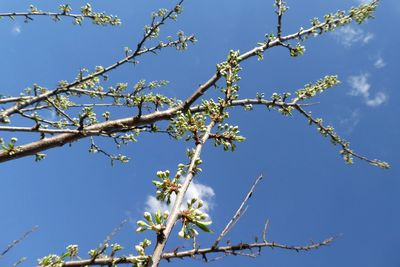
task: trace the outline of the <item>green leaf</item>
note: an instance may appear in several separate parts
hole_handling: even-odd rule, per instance
[[[212,221],[204,222],[196,221],[192,222],[199,228],[203,231],[209,233],[213,233],[213,231],[209,228],[206,226],[209,225],[213,222]]]

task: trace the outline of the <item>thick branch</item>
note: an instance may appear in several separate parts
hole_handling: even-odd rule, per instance
[[[131,117],[99,123],[86,127],[82,130],[70,129],[51,129],[28,127],[0,126],[0,131],[20,132],[45,133],[53,134],[62,133],[56,136],[47,138],[18,147],[11,156],[7,151],[0,151],[0,163],[19,158],[36,154],[37,153],[69,143],[91,136],[118,132],[127,129],[151,124],[156,122],[170,119],[175,115],[177,111],[182,110],[182,106],[180,106],[163,111],[159,111],[138,117]],[[263,105],[269,107],[280,107],[287,104],[281,102],[277,102],[261,99],[243,99],[231,101],[230,106],[243,106],[251,104],[256,105]],[[190,109],[192,113],[195,113],[205,111],[205,106],[196,106]]]
[[[157,121],[170,119],[177,109],[170,109],[170,110],[159,112],[155,112],[148,115],[144,115],[140,117],[132,117],[100,123],[89,126],[83,129],[78,133],[67,133],[44,139],[24,145],[20,146],[11,154],[7,151],[0,151],[0,163],[11,160],[35,154],[48,149],[64,145],[64,144],[73,142],[80,139],[94,135],[100,132],[107,134],[108,133],[113,133],[124,129],[151,124]]]

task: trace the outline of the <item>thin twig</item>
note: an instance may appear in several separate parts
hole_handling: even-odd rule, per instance
[[[344,140],[340,138],[337,134],[327,127],[324,126],[321,121],[316,119],[311,116],[311,114],[306,111],[301,107],[298,105],[293,106],[303,115],[307,118],[310,123],[317,125],[321,133],[323,133],[327,135],[331,138],[332,142],[336,144],[339,144],[342,148],[341,154],[345,155],[347,154],[359,159],[367,162],[372,165],[382,168],[386,169],[390,167],[388,163],[376,159],[372,160],[364,156],[360,155],[356,153],[352,150],[349,147],[348,143]]]
[[[277,26],[277,35],[278,39],[281,39],[282,29],[282,18],[284,10],[283,9],[283,1],[281,0],[276,0],[277,10],[278,21]]]
[[[265,224],[264,227],[262,236],[263,238],[264,243],[267,243],[267,234],[269,223],[269,219],[267,219]]]
[[[242,215],[245,208],[245,206],[247,202],[252,196],[255,190],[258,183],[262,180],[263,176],[261,174],[255,181],[246,196],[237,210],[234,215],[222,231],[214,243],[213,242],[212,248],[213,248],[217,247],[222,238],[229,232],[231,228],[235,223]]]
[[[26,238],[32,233],[36,231],[38,228],[38,226],[34,226],[29,230],[24,233],[20,238],[15,240],[10,244],[7,247],[0,255],[0,259],[13,248],[21,242]]]
[[[128,221],[128,220],[124,219],[119,225],[114,228],[111,232],[99,246],[94,254],[90,260],[91,262],[95,262],[98,257],[106,250],[108,246],[108,242],[125,226]]]

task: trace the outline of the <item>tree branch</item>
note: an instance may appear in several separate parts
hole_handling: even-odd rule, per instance
[[[174,225],[176,223],[184,197],[188,188],[194,177],[196,165],[197,160],[200,159],[200,155],[203,147],[205,143],[209,137],[211,131],[215,124],[215,122],[211,121],[206,130],[199,144],[197,144],[193,155],[191,161],[190,165],[187,172],[188,173],[177,195],[173,206],[167,220],[165,228],[162,238],[158,238],[157,243],[150,261],[148,262],[148,266],[154,267],[158,266],[161,259],[161,255],[168,240]]]
[[[243,214],[245,209],[244,207],[253,194],[258,183],[262,180],[263,176],[261,174],[255,181],[244,199],[232,218],[221,232],[220,234],[214,243],[213,242],[212,248],[216,248],[221,240],[230,230]]]
[[[23,234],[20,238],[15,240],[10,244],[7,247],[4,251],[0,253],[0,259],[6,254],[13,248],[21,242],[27,237],[38,229],[38,226],[35,226]]]
[[[139,117],[129,117],[92,125],[85,128],[79,133],[66,133],[56,136],[20,146],[12,155],[6,151],[0,151],[0,163],[10,160],[26,156],[35,154],[42,151],[69,143],[92,135],[91,132],[116,132],[124,129],[153,123],[162,120],[167,120],[175,116],[178,111],[185,111],[189,109],[195,101],[201,97],[211,87],[215,85],[221,77],[220,73],[216,72],[210,79],[198,87],[193,94],[186,99],[182,104],[164,111],[156,111],[150,114]],[[38,96],[24,100],[5,110],[0,113],[0,121],[4,122],[9,115],[17,112],[21,109],[33,104],[41,101],[53,95],[66,91],[70,88],[74,88],[79,84],[104,74],[109,71],[127,62],[146,51],[141,49],[144,43],[151,35],[146,34],[139,43],[138,47],[133,54],[100,71],[91,74],[64,87],[60,87],[54,90]],[[284,36],[279,39],[277,38],[271,39],[248,51],[238,57],[238,61],[240,62],[264,52],[270,48],[275,46],[279,46],[284,42],[294,39],[299,39],[319,32],[322,33],[328,28],[336,25],[340,26],[348,23],[352,20],[356,13],[353,12],[347,15],[343,15],[342,17],[333,19],[328,22],[321,22],[307,29],[301,30],[295,33]],[[157,27],[163,24],[168,15],[166,15],[163,20],[156,24]],[[371,4],[376,5],[377,1],[375,1]],[[179,6],[183,0],[178,3]]]
[[[162,48],[165,47],[165,44],[158,44],[157,46],[150,48],[143,48],[146,41],[151,38],[155,31],[169,19],[175,12],[175,8],[172,8],[167,14],[163,16],[159,22],[157,22],[151,27],[149,31],[145,33],[143,37],[138,43],[135,51],[131,54],[109,66],[86,76],[76,80],[73,82],[59,87],[53,90],[48,92],[19,102],[15,105],[0,112],[0,123],[6,123],[9,116],[17,112],[21,109],[44,100],[59,93],[67,92],[71,88],[73,88],[83,83],[103,75],[120,66],[135,59],[136,57],[146,53],[153,52]],[[177,5],[181,5],[184,0],[181,0]]]
[[[211,254],[222,253],[226,255],[241,255],[237,253],[246,250],[257,249],[261,249],[265,247],[296,251],[296,252],[313,250],[331,244],[335,238],[331,237],[320,242],[314,243],[310,243],[309,245],[301,246],[292,246],[281,244],[275,242],[247,243],[241,243],[234,245],[221,246],[215,248],[209,247],[209,248],[185,250],[180,252],[176,251],[172,252],[162,253],[161,259],[169,261],[173,259],[193,258],[195,256],[200,256],[204,259],[206,255]],[[145,256],[111,257],[104,256],[104,257],[95,259],[92,263],[91,259],[64,262],[59,266],[66,267],[76,267],[105,265],[120,264],[131,264],[139,261],[143,262],[144,261],[149,260],[150,256]]]

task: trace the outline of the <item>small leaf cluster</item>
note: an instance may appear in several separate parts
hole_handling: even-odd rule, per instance
[[[39,259],[38,260],[39,267],[60,267],[62,266],[64,262],[62,258],[59,256],[55,254],[51,254]]]
[[[84,68],[80,70],[75,80],[80,83],[78,83],[75,87],[81,89],[90,90],[101,91],[104,89],[98,84],[100,84],[100,80],[99,76],[93,75],[101,72],[105,69],[101,66],[96,66],[94,73],[90,73],[88,69]],[[68,85],[69,84],[62,81],[58,85],[62,88]],[[107,80],[107,76],[103,76],[103,80]],[[86,78],[89,77],[91,78]]]
[[[145,249],[151,245],[151,241],[145,238],[144,240],[137,245],[135,246],[135,250],[138,252],[139,256],[143,256],[135,258],[134,262],[132,262],[134,267],[145,267],[147,264],[148,260],[145,253]]]
[[[205,109],[205,114],[209,116],[213,122],[221,122],[225,120],[225,119],[229,117],[229,113],[220,108],[227,105],[226,99],[218,98],[218,103],[216,103],[213,99],[207,100],[202,100],[202,105]]]
[[[79,115],[79,121],[76,121],[75,124],[81,128],[95,124],[97,122],[97,118],[96,114],[93,109],[93,107],[84,107]]]
[[[162,233],[165,228],[165,223],[169,215],[169,211],[165,211],[162,215],[160,210],[158,210],[154,215],[154,219],[150,212],[144,212],[144,219],[146,220],[141,220],[137,221],[138,228],[135,230],[138,232],[142,232],[148,230],[155,231],[158,235],[162,234]]]
[[[146,80],[142,79],[143,80],[139,80],[134,86],[134,92],[137,93],[146,89],[153,89],[168,85],[169,83],[170,82],[166,80],[162,80],[156,81],[158,80],[152,81],[151,81],[148,83],[146,83]]]
[[[163,8],[162,8],[157,11],[151,13],[152,22],[150,25],[146,25],[144,26],[144,30],[145,36],[147,36],[151,39],[157,38],[159,36],[160,32],[160,28],[161,24],[165,23],[165,21],[169,19],[172,20],[176,20],[178,16],[182,11],[182,7],[179,5],[175,5],[174,9],[170,10]]]
[[[222,88],[222,91],[225,95],[225,101],[223,102],[219,101],[222,109],[229,105],[230,101],[237,99],[238,97],[239,85],[238,87],[237,83],[240,79],[239,73],[241,69],[239,64],[239,60],[240,52],[232,50],[228,53],[227,60],[217,65],[217,70],[220,75],[225,78],[226,82],[226,86]]]
[[[323,23],[317,18],[311,19],[311,25],[317,28],[313,29],[313,34],[322,34],[322,33],[335,30],[338,26],[343,26],[350,23],[353,20],[360,24],[364,22],[368,19],[373,17],[372,14],[376,9],[378,5],[379,1],[373,1],[367,4],[362,4],[357,7],[352,7],[349,11],[347,15],[346,12],[340,10],[335,13],[325,14],[323,24],[320,28],[320,25]]]
[[[297,98],[300,100],[305,100],[315,96],[317,93],[321,93],[330,88],[340,83],[337,76],[335,75],[329,75],[331,76],[326,76],[315,83],[313,84],[306,84],[303,88],[296,91]]]
[[[296,57],[300,56],[304,54],[306,49],[305,48],[304,46],[299,43],[297,44],[295,45],[297,46],[291,47],[290,48],[290,56],[292,57]]]
[[[358,7],[354,7],[350,9],[349,14],[351,18],[352,18],[359,24],[363,23],[366,20],[370,18],[373,18],[373,14],[375,11],[377,7],[379,2],[378,0],[375,0],[370,3],[366,4],[362,4]]]
[[[172,38],[169,38],[169,42],[175,46],[175,47],[178,51],[182,51],[187,50],[188,46],[189,42],[190,43],[194,44],[197,40],[196,39],[193,35],[189,36],[186,36],[184,32],[179,30],[177,34],[178,38],[176,42],[172,42]]]
[[[28,11],[33,14],[41,13],[42,11],[40,10],[35,6],[31,4],[29,7]]]
[[[279,103],[280,104],[280,108],[278,110],[282,115],[287,116],[291,116],[294,108],[290,105],[287,105],[285,102],[286,100],[291,94],[287,92],[281,94],[274,92],[271,96],[272,103],[266,107],[269,109],[273,108],[275,103]],[[257,95],[257,99],[261,99],[261,95]]]
[[[9,155],[13,155],[14,154],[18,151],[18,147],[15,145],[18,140],[16,137],[12,137],[8,143],[6,145],[2,138],[0,138],[0,143],[3,150],[7,151]]]
[[[244,137],[238,134],[240,133],[238,126],[233,126],[226,123],[224,124],[219,124],[218,126],[218,130],[216,133],[210,134],[210,138],[214,140],[214,146],[218,146],[222,145],[224,150],[226,151],[231,150],[232,152],[236,149],[236,145],[235,142],[241,142],[245,141],[245,137]]]
[[[207,118],[201,113],[197,113],[191,114],[193,113],[189,110],[186,112],[177,112],[177,115],[171,120],[170,124],[167,129],[168,133],[175,138],[179,139],[186,136],[185,140],[188,141],[193,139],[197,142],[200,142],[200,133],[205,132],[206,128],[205,122]]]
[[[108,248],[111,247],[111,252],[109,253],[109,257],[114,257],[117,252],[123,249],[123,248],[124,247],[117,243],[112,243],[114,244],[109,245],[109,243],[103,243],[96,249],[91,249],[88,251],[88,255],[93,259],[98,258],[103,258],[108,256],[105,253]]]
[[[66,248],[66,252],[60,257],[63,259],[67,257],[71,258],[72,259],[77,257],[78,255],[78,250],[79,252],[78,245],[68,245]]]
[[[176,173],[175,177],[171,180],[169,170],[163,171],[158,171],[157,173],[157,177],[162,181],[154,180],[153,179],[153,184],[155,185],[157,189],[156,196],[157,200],[162,201],[166,201],[166,202],[168,206],[171,202],[171,196],[173,193],[177,195],[181,186],[179,182],[180,177],[181,177],[185,170],[186,166],[183,164],[179,164],[178,166],[178,170]]]
[[[128,163],[130,161],[130,157],[127,156],[122,154],[117,154],[119,155],[112,155],[111,158],[111,165],[114,165],[114,162],[117,161],[123,163]]]
[[[286,2],[279,0],[275,0],[274,6],[280,9],[276,11],[277,14],[282,13],[282,14],[286,12],[289,8],[290,7],[286,5]]]
[[[65,263],[65,259],[68,258],[73,259],[77,257],[78,257],[78,245],[68,245],[65,252],[60,256],[55,254],[50,254],[42,258],[38,259],[38,261],[39,267],[61,267]]]
[[[36,153],[35,156],[35,161],[38,162],[44,159],[45,159],[46,155],[47,154],[41,153]]]
[[[176,105],[177,102],[175,98],[171,98],[166,96],[162,94],[154,94],[152,91],[151,93],[135,95],[130,95],[125,97],[125,103],[124,105],[128,107],[137,107],[140,109],[146,104],[150,104],[155,107],[153,108],[156,110],[165,106],[171,107]],[[119,103],[118,99],[113,103]]]
[[[135,250],[137,251],[140,256],[145,256],[145,249],[151,245],[151,241],[145,238],[142,242],[138,243],[140,244],[135,246]]]
[[[112,245],[111,243],[111,255],[109,256],[113,257],[114,256],[116,252],[123,250],[123,246],[121,246],[121,245],[117,243],[113,243]]]
[[[87,4],[81,7],[81,12],[82,16],[76,17],[74,23],[78,25],[81,25],[84,18],[85,17],[90,17],[92,20],[94,24],[102,26],[110,25],[112,26],[116,26],[121,24],[121,20],[117,17],[112,15],[107,15],[106,13],[102,12],[94,12],[91,6],[88,2]]]
[[[200,210],[203,206],[203,202],[195,198],[193,198],[187,202],[187,209],[180,212],[179,217],[182,222],[182,227],[178,234],[178,236],[185,239],[189,239],[193,238],[198,235],[198,231],[194,227],[198,228],[205,232],[212,233],[211,229],[208,227],[213,221],[207,221],[209,216],[201,211]]]
[[[59,9],[62,13],[63,14],[68,14],[72,11],[72,7],[68,4],[61,4],[60,6],[59,4]]]
[[[199,158],[197,158],[194,162],[194,166],[192,170],[193,175],[196,175],[200,172],[202,172],[202,170],[199,166],[203,163],[201,159]],[[186,154],[190,161],[191,162],[193,158],[195,149],[187,149],[186,152]],[[189,164],[184,166],[187,168],[188,169],[190,165]]]

